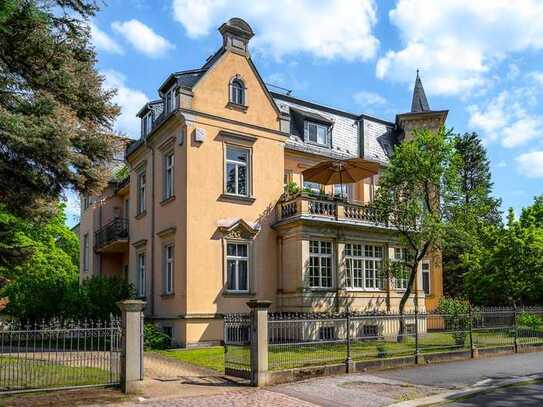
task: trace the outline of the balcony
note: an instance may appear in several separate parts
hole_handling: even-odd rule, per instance
[[[128,250],[128,219],[122,218],[114,218],[112,221],[105,225],[95,232],[95,251],[101,253],[121,253]]]
[[[281,225],[301,220],[308,221],[330,223],[388,229],[390,228],[387,222],[380,219],[376,211],[367,205],[349,202],[342,200],[324,199],[320,197],[314,197],[306,195],[298,195],[297,197],[281,202],[277,203],[276,214],[277,221],[275,225],[277,227]]]

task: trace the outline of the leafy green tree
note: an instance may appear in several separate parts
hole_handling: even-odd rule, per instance
[[[380,216],[389,221],[389,225],[396,231],[401,243],[409,250],[409,255],[404,261],[408,276],[408,283],[399,305],[399,313],[403,315],[406,302],[412,293],[417,270],[421,260],[433,250],[440,248],[447,233],[447,224],[444,217],[449,196],[456,194],[457,180],[456,159],[453,142],[448,132],[442,129],[437,132],[431,132],[427,130],[415,131],[411,140],[407,140],[396,146],[387,166],[380,177],[379,189],[374,204]],[[401,323],[400,337],[405,328]]]
[[[112,157],[114,149],[111,127],[119,109],[110,101],[115,92],[102,90],[103,79],[95,70],[96,56],[90,42],[88,20],[97,11],[96,2],[83,0],[2,0],[0,4],[0,200],[10,214],[32,218],[50,214],[64,188],[72,188],[85,193],[99,190],[104,185],[107,172],[103,170]],[[8,231],[0,229],[0,233],[12,233]]]
[[[490,168],[485,149],[476,133],[466,133],[462,135],[456,134],[453,138],[453,144],[458,157],[458,188],[455,194],[451,194],[446,214],[447,222],[451,225],[449,235],[445,241],[443,248],[444,290],[446,295],[453,297],[459,297],[465,295],[463,281],[463,275],[466,269],[462,259],[464,253],[480,243],[481,239],[481,230],[489,225],[501,225],[500,200],[491,196],[493,185],[491,179]]]
[[[523,210],[520,220],[515,219],[512,209],[510,209],[507,226],[503,227],[491,226],[483,229],[481,244],[466,253],[463,257],[468,270],[465,275],[465,285],[468,296],[473,303],[484,305],[497,305],[540,304],[543,300],[543,292],[541,288],[543,284],[543,229],[539,223],[537,215],[541,208],[541,197],[538,197],[533,205]]]

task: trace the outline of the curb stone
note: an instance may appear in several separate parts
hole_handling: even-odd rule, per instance
[[[543,380],[543,374],[535,374],[533,375],[516,377],[511,379],[499,380],[500,381],[485,380],[460,390],[454,390],[415,400],[406,401],[392,404],[387,407],[416,407],[442,405],[449,403],[468,397],[498,389],[515,385],[525,384],[537,381]],[[489,385],[489,382],[494,383]]]

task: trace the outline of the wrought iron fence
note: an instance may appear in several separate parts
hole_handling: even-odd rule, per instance
[[[224,357],[225,373],[233,376],[245,378],[250,378],[251,372],[251,356],[250,352],[251,336],[251,323],[250,314],[229,314],[224,316],[224,346],[225,350]]]
[[[119,385],[120,372],[121,321],[113,317],[107,321],[64,321],[56,320],[28,323],[13,320],[0,322],[0,393],[24,391],[35,389],[44,389],[101,385]]]
[[[475,352],[479,349],[501,348],[506,347],[513,348],[517,351],[524,347],[543,345],[543,326],[527,326],[518,321],[524,311],[543,317],[543,308],[535,308],[514,310],[505,308],[494,308],[490,310],[476,309],[464,314],[424,313],[410,313],[402,315],[387,313],[348,313],[333,315],[328,314],[286,313],[270,313],[268,325],[268,357],[270,370],[277,370],[342,363],[351,361],[356,362],[409,357],[421,357],[454,352]]]

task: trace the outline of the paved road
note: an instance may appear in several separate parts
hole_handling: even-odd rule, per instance
[[[447,407],[473,407],[477,406],[494,407],[541,406],[543,405],[543,386],[542,382],[537,384],[533,384],[520,386],[515,386],[496,390],[489,393],[485,393],[462,401],[447,404]]]
[[[473,360],[445,363],[374,373],[375,376],[421,385],[454,389],[476,384],[484,380],[489,380],[509,378],[517,376],[527,376],[537,374],[543,374],[543,352],[535,352],[513,355],[502,356]]]

